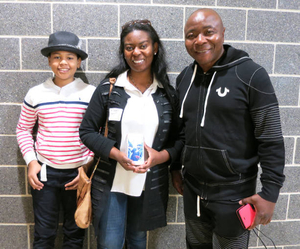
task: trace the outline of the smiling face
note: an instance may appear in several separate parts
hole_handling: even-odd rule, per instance
[[[77,54],[71,52],[65,51],[55,51],[50,54],[48,58],[49,64],[49,65],[54,73],[55,74],[54,83],[60,87],[62,87],[70,83],[74,80],[74,75],[76,72],[77,68],[79,68],[81,64],[81,58],[78,58]]]
[[[185,35],[185,45],[187,50],[191,57],[193,57],[205,72],[209,70],[222,55],[224,51],[223,45],[224,41],[224,37],[225,29],[223,26],[222,20],[216,12],[210,9],[202,9],[195,12],[191,15],[186,23],[184,31]]]
[[[158,46],[156,42],[153,46],[152,41],[147,32],[139,30],[134,30],[128,34],[124,39],[124,56],[127,63],[132,71],[137,72],[142,72],[151,71],[151,66],[153,59],[154,53],[157,53]]]

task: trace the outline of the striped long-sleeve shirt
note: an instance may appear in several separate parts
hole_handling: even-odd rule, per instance
[[[33,160],[37,160],[52,167],[62,169],[75,168],[90,160],[93,154],[81,141],[79,137],[79,129],[82,119],[91,97],[96,87],[84,83],[81,79],[77,78],[72,82],[61,88],[55,85],[50,77],[45,82],[30,89],[27,94],[23,102],[20,116],[16,131],[18,143],[24,159],[27,165]],[[38,128],[35,143],[33,137],[33,128],[38,121]]]

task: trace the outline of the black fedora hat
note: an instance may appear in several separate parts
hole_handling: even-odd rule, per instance
[[[48,57],[51,52],[58,51],[67,51],[72,52],[77,54],[82,58],[80,59],[85,60],[88,56],[88,54],[84,52],[81,48],[81,40],[74,34],[70,32],[64,31],[59,31],[54,33],[49,36],[48,47],[43,48],[41,51],[42,55]]]

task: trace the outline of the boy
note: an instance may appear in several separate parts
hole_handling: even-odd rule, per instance
[[[78,228],[74,220],[74,215],[76,208],[76,190],[78,182],[78,167],[92,159],[93,155],[80,141],[78,130],[87,106],[96,87],[84,83],[80,78],[74,78],[74,74],[81,64],[88,56],[80,47],[81,41],[74,33],[60,31],[49,35],[48,47],[42,48],[41,53],[48,58],[49,64],[54,74],[54,78],[49,78],[45,82],[30,89],[25,97],[16,131],[18,143],[24,159],[28,167],[28,180],[31,188],[35,221],[34,248],[54,248],[60,207],[63,206],[63,231],[64,235],[63,248],[82,248],[85,230]],[[32,131],[37,120],[38,128],[35,145],[33,140]]]

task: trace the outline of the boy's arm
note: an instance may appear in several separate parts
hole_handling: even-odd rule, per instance
[[[36,122],[37,118],[37,116],[34,108],[29,104],[25,101],[24,101],[22,105],[21,112],[17,126],[16,131],[18,144],[24,159],[28,166],[31,161],[37,160],[36,154],[34,148],[34,142],[32,132],[33,134],[33,128]]]

